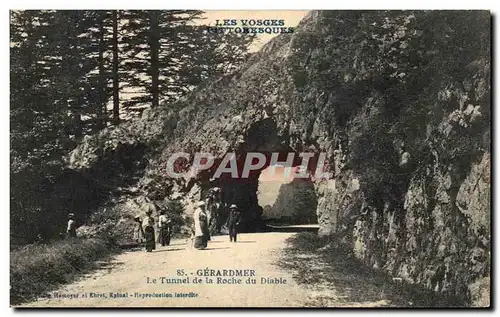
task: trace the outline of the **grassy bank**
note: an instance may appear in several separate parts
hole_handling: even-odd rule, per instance
[[[98,238],[80,239],[78,238],[55,241],[48,244],[28,245],[18,250],[10,252],[10,282],[11,288],[10,293],[11,301],[11,305],[16,305],[26,301],[32,300],[39,296],[43,295],[63,284],[71,282],[80,274],[97,267],[96,260],[105,258],[118,251],[111,240],[106,237]]]

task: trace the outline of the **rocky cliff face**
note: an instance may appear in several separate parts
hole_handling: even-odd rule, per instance
[[[316,211],[317,209],[317,200],[314,185],[310,180],[297,178],[290,183],[282,184],[277,195],[276,200],[271,209],[266,214],[267,218],[288,224],[310,224],[317,223]]]
[[[139,145],[149,150],[139,159],[148,163],[135,183],[130,183],[127,196],[118,202],[124,204],[146,193],[160,199],[177,199],[185,205],[188,215],[194,202],[211,184],[221,186],[226,193],[237,186],[247,196],[239,198],[251,209],[257,205],[256,190],[258,175],[244,183],[227,180],[210,181],[211,171],[192,179],[169,179],[166,175],[166,160],[175,152],[208,152],[220,157],[231,151],[270,151],[327,153],[333,175],[331,179],[316,180],[317,214],[321,235],[331,237],[332,244],[347,244],[366,265],[384,270],[394,276],[436,291],[461,297],[464,303],[477,303],[487,285],[490,268],[490,44],[490,12],[392,11],[388,12],[332,11],[310,13],[301,23],[295,34],[280,35],[252,57],[245,66],[231,75],[215,80],[193,92],[184,100],[145,112],[141,120],[124,124],[87,139],[72,154],[69,165],[98,177],[97,172],[111,155],[126,157]],[[108,171],[105,178],[109,181],[121,176]],[[129,171],[138,171],[137,166],[129,162]]]

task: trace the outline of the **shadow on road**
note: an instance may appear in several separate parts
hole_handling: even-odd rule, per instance
[[[97,271],[106,271],[108,274],[112,272],[112,270],[116,268],[125,264],[124,262],[114,260],[112,257],[111,259],[102,261],[97,261],[94,263],[96,272]]]
[[[156,250],[152,253],[165,252],[176,251],[185,250],[185,248],[174,248],[170,249],[166,249]]]
[[[107,261],[95,261],[96,269],[105,269],[114,268],[116,267],[124,264],[124,262],[118,261],[111,260]]]
[[[314,233],[300,233],[287,240],[287,247],[284,251],[284,255],[277,265],[293,272],[294,279],[300,284],[311,288],[312,292],[308,306],[319,307],[377,307],[381,306],[404,307],[453,307],[460,306],[455,299],[445,298],[434,292],[419,289],[415,286],[394,280],[382,272],[367,268],[349,252],[338,249],[317,250],[325,245]]]

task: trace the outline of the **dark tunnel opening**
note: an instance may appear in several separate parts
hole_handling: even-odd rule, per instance
[[[260,206],[258,196],[259,182],[262,172],[273,164],[273,160],[279,162],[288,162],[291,169],[300,167],[307,172],[314,172],[318,163],[318,158],[315,153],[306,166],[302,165],[303,159],[299,152],[291,148],[288,144],[288,140],[278,135],[276,123],[269,118],[253,124],[246,134],[244,143],[237,148],[229,150],[228,153],[234,153],[237,169],[237,175],[229,172],[223,172],[218,178],[216,172],[219,167],[228,167],[222,158],[217,158],[211,168],[200,172],[197,176],[202,185],[202,198],[204,199],[211,188],[217,187],[221,189],[220,199],[226,207],[222,219],[226,218],[229,212],[226,208],[233,204],[237,205],[242,213],[242,220],[240,224],[240,232],[247,232],[266,231],[266,220],[263,214],[265,206]],[[307,187],[310,194],[306,199],[308,206],[312,206],[310,211],[304,211],[296,215],[283,216],[281,220],[291,223],[317,223],[316,212],[317,201],[314,191],[314,187],[310,178],[297,178],[292,181],[293,186]],[[265,157],[265,164],[257,169],[249,171],[247,178],[243,173],[249,153],[259,153]],[[292,204],[300,206],[300,197],[293,197]],[[278,206],[281,210],[286,209],[287,202],[282,206]],[[281,200],[287,200],[286,195],[282,195]],[[256,160],[247,160],[256,165]]]

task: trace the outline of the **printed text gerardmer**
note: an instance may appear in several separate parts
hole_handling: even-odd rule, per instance
[[[215,269],[211,269],[207,268],[205,269],[200,269],[196,271],[196,275],[199,276],[241,276],[245,277],[252,276],[256,276],[255,270],[246,270],[248,269],[243,270],[221,269],[223,270]]]

